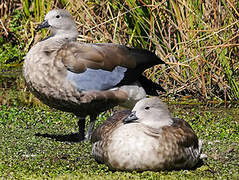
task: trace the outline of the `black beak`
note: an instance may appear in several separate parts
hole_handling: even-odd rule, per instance
[[[47,28],[50,27],[50,26],[47,20],[44,21],[40,24],[37,26],[36,30],[38,31],[43,28]]]
[[[124,124],[136,121],[138,118],[136,115],[136,111],[132,111],[132,113],[123,120]]]

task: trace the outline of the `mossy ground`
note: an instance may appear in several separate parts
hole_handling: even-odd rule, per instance
[[[235,108],[228,109],[220,108],[206,108],[201,105],[191,106],[179,105],[170,105],[170,109],[175,117],[183,118],[189,122],[198,135],[204,142],[203,152],[209,157],[204,160],[202,165],[193,170],[187,170],[163,172],[152,172],[148,171],[140,173],[136,172],[114,172],[109,170],[107,166],[98,164],[91,155],[91,144],[88,142],[81,142],[81,143],[65,141],[58,141],[53,138],[45,137],[52,135],[65,135],[77,132],[77,119],[74,115],[51,109],[46,106],[39,106],[27,107],[16,105],[19,103],[13,103],[9,105],[2,105],[0,108],[0,178],[29,179],[57,178],[62,179],[239,179],[239,168],[238,164],[239,154],[239,129],[238,125],[239,109]],[[111,114],[107,113],[99,117],[98,124],[102,122]]]

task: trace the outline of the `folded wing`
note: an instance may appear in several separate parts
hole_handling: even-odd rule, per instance
[[[146,50],[129,48],[125,46],[121,45],[113,44],[109,43],[105,44],[88,44],[75,42],[71,42],[63,45],[58,51],[56,56],[57,60],[61,60],[68,71],[67,75],[67,79],[73,81],[78,90],[105,90],[120,85],[124,85],[132,83],[136,81],[141,75],[144,70],[155,65],[165,63],[155,55],[155,54],[151,52]]]

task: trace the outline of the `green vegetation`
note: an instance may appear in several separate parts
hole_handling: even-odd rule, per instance
[[[130,0],[102,1],[95,0],[85,1],[61,0],[55,1],[35,0],[0,1],[0,101],[0,178],[29,179],[57,178],[62,179],[238,179],[239,175],[238,161],[239,157],[239,129],[238,125],[239,113],[237,106],[239,98],[239,63],[238,54],[239,40],[238,35],[239,19],[239,1],[235,0],[207,1],[184,1],[180,0],[158,1],[143,0],[139,1]],[[124,44],[135,47],[144,48],[153,51],[166,62],[166,66],[157,66],[145,72],[146,76],[161,84],[168,93],[162,94],[162,98],[170,104],[170,108],[176,117],[181,117],[188,121],[199,136],[204,142],[203,152],[208,156],[203,165],[193,170],[187,170],[167,172],[112,172],[104,165],[97,164],[91,154],[91,144],[87,142],[78,143],[57,141],[45,136],[77,133],[77,119],[71,114],[65,113],[51,109],[40,103],[27,89],[21,76],[21,69],[25,55],[31,46],[47,35],[47,31],[38,32],[34,30],[38,23],[42,21],[45,13],[53,8],[65,8],[72,13],[77,23],[80,34],[79,41],[84,42],[110,42]],[[99,116],[99,124],[108,117],[110,113]],[[229,109],[224,109],[219,105],[234,105]],[[209,102],[214,108],[205,107]]]
[[[193,127],[198,135],[204,142],[203,152],[208,156],[203,165],[193,170],[186,170],[166,172],[151,172],[149,171],[140,173],[134,172],[111,172],[106,165],[97,164],[91,154],[91,144],[88,142],[77,143],[56,141],[55,139],[42,137],[47,135],[60,135],[73,133],[77,133],[77,118],[70,114],[53,110],[45,106],[30,108],[15,106],[6,106],[4,105],[0,107],[0,132],[1,136],[0,145],[0,178],[15,178],[19,179],[36,178],[56,178],[67,179],[71,178],[82,179],[168,179],[200,179],[204,178],[223,179],[237,179],[239,176],[239,167],[238,165],[239,151],[238,141],[239,143],[238,109],[232,109],[228,111],[221,109],[214,110],[210,109],[203,109],[199,105],[192,107],[171,105],[170,108],[174,110],[174,116],[186,119]],[[99,123],[102,123],[103,119],[109,116],[109,114],[100,117]]]
[[[235,0],[209,1],[191,1],[171,0],[162,2],[145,0],[141,1],[128,0],[106,1],[90,0],[92,1],[83,1],[61,0],[57,1],[35,0],[33,1],[23,0],[18,3],[6,2],[1,2],[1,24],[3,27],[0,31],[1,36],[0,59],[1,71],[8,71],[14,68],[21,68],[23,57],[32,45],[38,41],[41,37],[46,35],[46,31],[36,33],[34,29],[37,23],[41,22],[48,11],[53,8],[66,8],[74,17],[77,22],[80,34],[79,41],[86,42],[111,42],[124,44],[135,47],[145,48],[153,51],[166,62],[167,66],[157,66],[145,72],[146,76],[161,84],[167,91],[166,96],[180,96],[189,95],[205,101],[213,101],[218,102],[239,100],[239,65],[238,52],[239,2]]]

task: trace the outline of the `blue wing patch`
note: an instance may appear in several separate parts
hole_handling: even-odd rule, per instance
[[[112,71],[108,71],[100,69],[97,70],[89,68],[84,72],[79,74],[71,72],[72,71],[67,71],[67,80],[72,81],[77,89],[80,91],[95,90],[105,90],[110,89],[117,85],[124,77],[127,68],[119,66],[118,66]]]

